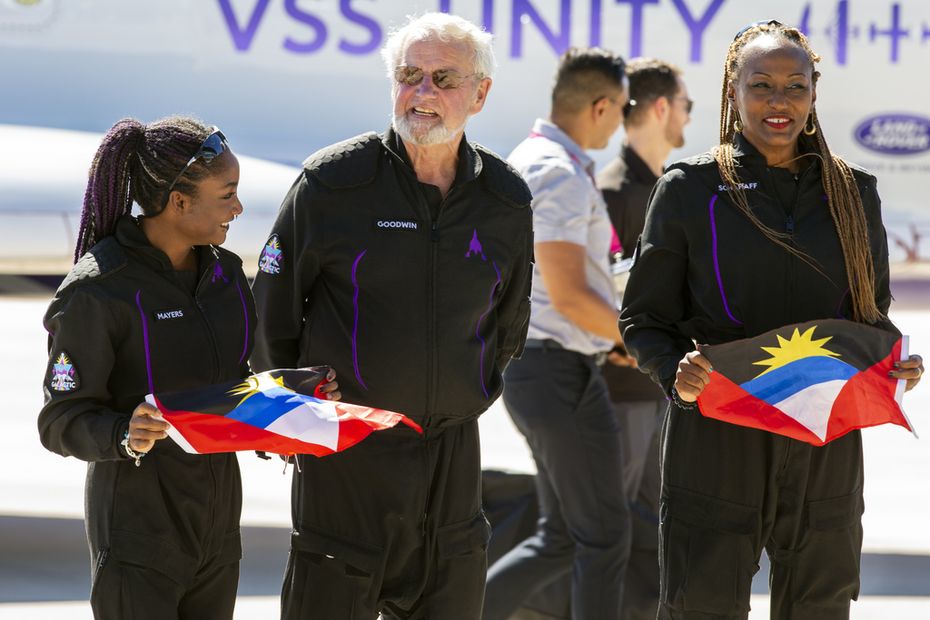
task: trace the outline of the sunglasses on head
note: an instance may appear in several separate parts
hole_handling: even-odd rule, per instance
[[[482,75],[479,73],[463,74],[453,69],[441,69],[433,71],[430,75],[433,83],[438,89],[447,90],[459,88],[467,78]],[[418,86],[424,80],[425,74],[422,68],[414,66],[401,65],[394,68],[394,79],[399,83],[408,86]]]
[[[224,153],[229,147],[226,139],[224,135],[217,127],[213,126],[212,133],[205,138],[196,152],[188,161],[171,183],[167,191],[168,196],[186,171],[198,160],[202,160],[207,164],[211,163],[214,159]]]
[[[769,20],[763,20],[751,23],[740,30],[734,37],[734,41],[738,39],[745,33],[752,28],[759,26],[765,25],[776,26],[783,26],[783,24],[777,20],[771,19]]]

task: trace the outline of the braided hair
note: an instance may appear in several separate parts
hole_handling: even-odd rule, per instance
[[[809,121],[816,130],[814,136],[799,135],[800,150],[816,156],[822,161],[822,180],[832,218],[840,240],[849,284],[854,321],[873,323],[884,317],[875,303],[875,275],[863,205],[852,171],[844,160],[830,152],[819,123],[815,108],[812,104]],[[743,49],[758,36],[766,34],[791,42],[801,48],[809,57],[812,67],[821,59],[810,46],[806,37],[798,29],[775,23],[764,23],[752,26],[738,36],[730,45],[725,64],[721,101],[719,144],[713,152],[722,180],[735,189],[730,193],[737,207],[769,240],[797,256],[820,271],[809,256],[787,242],[787,235],[764,225],[750,209],[746,195],[740,183],[733,154],[733,139],[737,130],[738,112],[727,97],[728,83],[736,81],[741,67]],[[814,69],[812,76],[815,83],[821,74]]]
[[[198,120],[186,117],[173,116],[145,125],[133,118],[125,118],[114,124],[103,138],[90,167],[88,184],[85,193],[74,258],[75,262],[100,240],[114,233],[118,219],[131,213],[133,202],[137,203],[145,216],[155,216],[163,210],[168,201],[169,186],[212,130]],[[174,185],[174,189],[196,197],[196,183],[208,174],[206,167],[199,161],[188,167]]]

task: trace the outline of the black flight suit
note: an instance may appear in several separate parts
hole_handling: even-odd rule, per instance
[[[292,503],[294,530],[282,601],[284,618],[375,618],[380,610],[386,618],[432,618],[473,620],[481,615],[489,528],[480,506],[480,459],[477,418],[502,391],[501,373],[508,360],[521,352],[528,322],[532,248],[531,196],[522,178],[497,156],[462,139],[455,182],[445,199],[434,186],[419,183],[398,138],[390,130],[382,136],[370,132],[311,155],[286,199],[262,256],[253,289],[260,316],[253,366],[257,369],[325,364],[336,368],[344,401],[403,412],[425,428],[422,436],[406,426],[376,433],[347,451],[322,458],[302,456],[294,476]]]
[[[173,270],[167,255],[150,245],[134,219],[127,216],[120,220],[115,234],[100,241],[75,264],[50,305],[44,320],[49,336],[49,362],[44,383],[45,403],[38,420],[41,442],[49,450],[89,462],[85,489],[86,525],[92,559],[91,605],[96,619],[231,619],[236,596],[241,549],[239,531],[242,486],[235,454],[196,455],[184,453],[170,438],[158,441],[137,467],[120,446],[134,408],[151,392],[181,390],[242,378],[248,374],[247,360],[253,346],[254,306],[238,256],[215,246],[198,246],[199,270],[186,278]]]
[[[660,547],[660,618],[744,618],[748,615],[751,580],[764,547],[771,559],[772,618],[793,620],[847,618],[851,600],[858,596],[863,479],[861,433],[856,430],[820,448],[778,435],[704,418],[699,412],[672,406],[663,427]],[[811,155],[796,180],[787,169],[767,167],[765,159],[738,134],[734,152],[742,184],[754,215],[815,261],[822,273],[770,241],[734,206],[713,157],[706,153],[671,166],[655,188],[621,314],[624,341],[644,369],[670,394],[679,360],[698,343],[716,344],[755,336],[782,325],[823,318],[851,318],[851,305],[843,254],[821,180],[821,162]],[[876,279],[876,304],[885,315],[890,304],[887,244],[874,177],[859,169],[852,170],[863,203]],[[878,327],[895,330],[886,319]]]

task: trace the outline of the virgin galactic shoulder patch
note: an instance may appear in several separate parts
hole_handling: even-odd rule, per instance
[[[66,352],[61,351],[52,366],[49,381],[49,387],[52,391],[59,392],[72,392],[78,389],[79,385],[79,380],[76,366]]]
[[[280,273],[284,258],[280,242],[277,234],[272,234],[266,243],[260,256],[258,268],[262,272],[273,275]]]

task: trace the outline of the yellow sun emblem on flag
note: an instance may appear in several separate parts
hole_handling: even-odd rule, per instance
[[[249,398],[259,393],[275,388],[285,388],[283,377],[272,377],[268,372],[248,377],[244,382],[236,386],[227,393],[234,395],[246,395],[236,404],[239,406]]]
[[[828,350],[822,346],[833,337],[826,337],[821,339],[813,340],[813,333],[817,326],[812,326],[801,334],[796,327],[789,340],[776,334],[779,346],[775,347],[760,347],[772,357],[752,363],[755,365],[770,367],[756,376],[758,377],[800,359],[817,356],[830,357],[839,357],[839,354]]]

